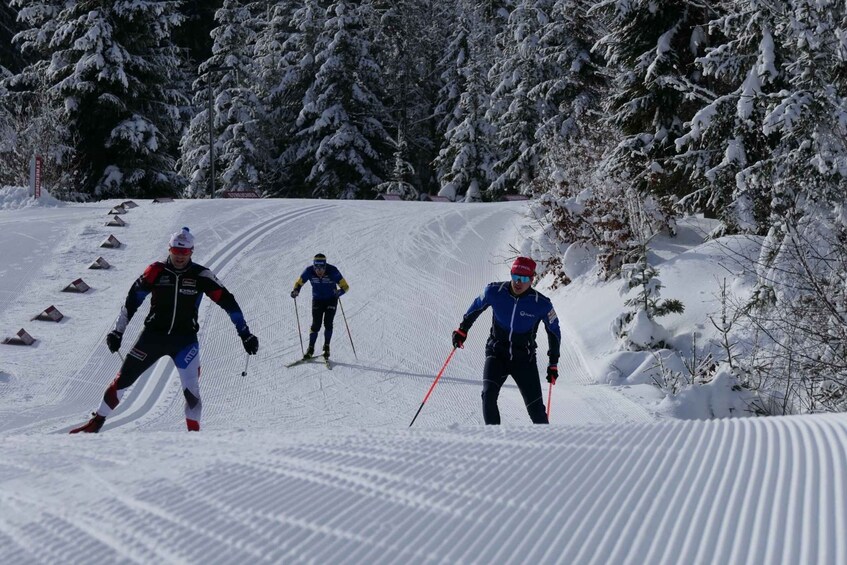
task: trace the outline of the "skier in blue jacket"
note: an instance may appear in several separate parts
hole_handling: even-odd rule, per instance
[[[324,338],[323,357],[328,360],[330,353],[330,343],[333,331],[333,322],[339,298],[349,290],[349,285],[335,266],[327,263],[326,256],[320,252],[314,256],[312,265],[306,268],[295,282],[291,297],[296,299],[302,286],[309,282],[312,288],[312,323],[310,328],[309,345],[304,357],[306,360],[314,355],[314,348],[322,322],[324,327]]]
[[[548,423],[536,360],[536,336],[539,324],[544,323],[548,338],[548,354],[547,381],[554,385],[558,376],[557,364],[560,353],[561,334],[557,316],[550,299],[531,287],[535,273],[536,263],[528,257],[517,257],[511,268],[511,281],[490,283],[474,301],[465,314],[458,328],[452,334],[453,347],[462,348],[468,332],[475,321],[488,306],[492,308],[493,315],[492,326],[486,346],[486,359],[484,367],[482,399],[484,420],[486,424],[500,425],[500,415],[497,402],[500,391],[508,376],[512,376],[521,393],[532,422],[538,424]]]

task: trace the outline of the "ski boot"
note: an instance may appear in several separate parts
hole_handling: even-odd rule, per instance
[[[330,356],[330,348],[328,344],[325,344],[323,348],[323,356],[325,360],[328,360]]]
[[[98,433],[105,421],[105,417],[100,415],[96,413],[92,413],[92,418],[85,424],[70,431],[69,434],[84,433]]]
[[[314,353],[314,349],[312,345],[310,345],[307,349],[303,357],[304,361],[306,359],[310,359],[313,357]]]

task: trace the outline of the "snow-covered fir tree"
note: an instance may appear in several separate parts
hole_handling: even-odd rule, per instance
[[[258,33],[255,55],[255,64],[259,82],[259,90],[266,109],[268,143],[273,160],[273,166],[269,174],[275,180],[268,193],[277,196],[295,195],[308,196],[304,189],[303,180],[308,174],[309,166],[297,152],[302,147],[295,137],[297,116],[302,108],[306,93],[316,73],[315,49],[326,18],[325,3],[314,0],[306,0],[302,2],[279,2],[271,8],[268,24]]]
[[[687,124],[688,131],[676,141],[678,147],[685,150],[679,160],[691,173],[691,179],[698,184],[682,204],[688,209],[712,211],[724,221],[719,232],[766,233],[770,222],[772,176],[769,162],[778,141],[775,136],[768,135],[763,127],[772,95],[787,86],[782,68],[784,59],[781,46],[773,36],[786,23],[781,14],[787,7],[786,2],[765,3],[743,0],[717,4],[721,16],[710,24],[715,43],[698,61],[709,87],[695,90],[705,101]]]
[[[762,405],[763,412],[773,413],[844,410],[847,405],[847,283],[847,217],[844,212],[847,201],[847,97],[847,8],[838,2],[796,0],[774,16],[773,52],[781,55],[775,62],[781,79],[780,89],[769,96],[761,124],[762,133],[772,139],[773,151],[761,159],[762,179],[755,183],[768,198],[768,228],[757,268],[758,288],[752,303],[744,306],[747,336],[760,335],[755,354],[740,360],[753,387],[765,384],[780,401]],[[745,180],[756,177],[743,171],[739,175]]]
[[[264,24],[261,18],[266,14],[260,3],[237,0],[226,0],[215,16],[219,25],[211,32],[214,43],[211,57],[200,66],[201,77],[195,83],[195,107],[204,109],[195,115],[182,142],[182,157],[180,171],[189,181],[187,193],[193,196],[208,195],[211,188],[210,175],[213,164],[215,171],[215,196],[228,191],[265,190],[263,173],[268,167],[268,155],[265,148],[264,107],[255,91],[257,83],[253,65],[253,48],[257,32]],[[209,151],[209,113],[208,100],[210,83],[212,95],[214,164]]]
[[[17,10],[7,2],[0,3],[0,66],[10,70],[14,69],[16,71],[23,67],[24,60],[20,51],[14,48],[12,39],[19,29],[17,21]]]
[[[542,122],[536,133],[536,138],[542,146],[540,151],[546,159],[550,147],[588,136],[588,131],[599,119],[600,103],[605,84],[601,71],[603,59],[591,50],[603,28],[596,18],[589,16],[588,11],[592,4],[591,0],[556,0],[552,6],[549,21],[543,28],[538,47],[543,79],[529,95],[542,101]]]
[[[683,125],[696,112],[697,104],[685,93],[698,85],[700,72],[694,60],[707,46],[704,26],[714,16],[711,5],[685,0],[601,0],[592,9],[590,13],[607,21],[607,32],[598,42],[596,48],[604,55],[611,77],[611,87],[605,104],[611,123],[622,131],[624,137],[611,154],[607,164],[608,169],[639,191],[661,195],[674,194],[684,197],[690,190],[685,181],[685,176],[674,169],[672,160],[676,152],[674,142],[683,132]]]
[[[379,193],[398,195],[405,200],[415,200],[419,199],[420,193],[414,184],[415,178],[415,170],[413,166],[409,161],[409,149],[408,144],[402,136],[402,130],[394,142],[394,164],[393,168],[389,174],[389,180],[377,186],[374,190]]]
[[[544,120],[544,99],[539,96],[538,86],[546,81],[539,51],[540,40],[549,21],[553,0],[521,0],[510,14],[506,26],[498,39],[498,44],[503,45],[503,51],[489,72],[489,80],[493,86],[491,107],[488,113],[488,120],[495,126],[497,133],[498,155],[494,167],[496,177],[488,189],[489,197],[496,197],[502,194],[515,192],[528,193],[532,182],[538,173],[541,149],[536,141],[536,132]]]
[[[493,162],[492,145],[495,133],[487,117],[489,107],[489,85],[487,79],[487,59],[485,49],[480,43],[484,38],[475,32],[482,20],[479,8],[469,2],[462,2],[455,27],[441,64],[443,69],[441,99],[436,111],[442,116],[444,142],[434,163],[441,185],[439,194],[455,201],[460,197],[467,202],[479,201],[487,190],[493,175]]]
[[[375,195],[375,188],[386,178],[385,169],[391,154],[389,135],[385,127],[387,113],[382,101],[380,89],[381,72],[373,56],[372,33],[365,24],[373,20],[372,3],[336,0],[327,8],[327,18],[318,40],[315,61],[318,70],[307,91],[297,120],[296,145],[291,153],[309,167],[309,174],[300,182],[311,196],[339,198],[367,198]]]
[[[629,294],[634,290],[636,294],[626,300],[624,305],[633,309],[620,314],[613,322],[612,329],[615,336],[621,339],[626,349],[641,350],[667,347],[668,333],[655,319],[671,313],[683,313],[684,305],[677,299],[661,299],[661,290],[663,286],[658,276],[658,270],[647,262],[647,245],[641,245],[640,255],[635,263],[626,266],[624,270],[626,278],[621,289],[621,294]]]
[[[438,151],[438,144],[434,134],[437,120],[433,113],[440,85],[437,66],[443,47],[443,31],[454,24],[456,7],[442,0],[377,0],[374,4],[374,16],[378,19],[372,24],[376,31],[375,42],[378,47],[376,59],[383,73],[384,97],[390,121],[389,129],[395,140],[395,159],[405,160],[414,172],[408,180],[415,186],[415,193],[433,191],[437,186],[436,176],[431,173],[431,163]]]
[[[180,186],[174,168],[176,147],[180,126],[179,107],[185,100],[182,92],[173,85],[181,85],[179,54],[171,41],[172,30],[181,22],[177,1],[92,1],[83,3],[54,1],[32,2],[13,0],[27,29],[17,36],[21,48],[34,56],[34,62],[22,71],[16,81],[17,88],[42,88],[47,92],[47,111],[60,110],[63,123],[73,131],[79,175],[79,190],[92,197],[124,196],[150,196],[175,193]]]

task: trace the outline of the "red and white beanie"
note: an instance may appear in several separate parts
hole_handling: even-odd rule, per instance
[[[194,249],[194,237],[190,232],[188,227],[183,227],[182,230],[171,235],[169,242],[169,247],[173,248]]]
[[[525,276],[535,276],[536,264],[531,258],[525,257],[517,257],[513,263],[511,269],[511,274]]]

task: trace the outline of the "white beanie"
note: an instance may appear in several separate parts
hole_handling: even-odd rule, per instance
[[[181,248],[194,249],[194,237],[190,232],[188,227],[183,227],[182,231],[172,234],[169,241],[169,246],[173,248]]]

